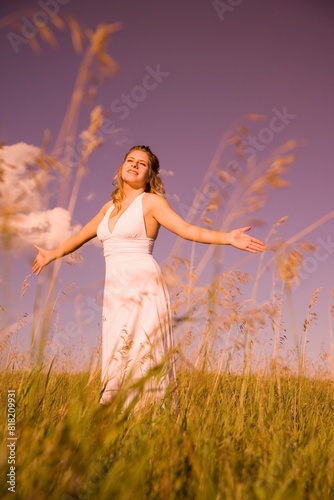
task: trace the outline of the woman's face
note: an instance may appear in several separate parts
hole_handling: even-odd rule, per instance
[[[134,187],[145,187],[149,179],[149,158],[147,154],[143,151],[139,150],[134,150],[129,152],[122,166],[122,177],[123,181]]]

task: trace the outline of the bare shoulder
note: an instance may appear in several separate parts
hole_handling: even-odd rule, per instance
[[[111,198],[111,200],[104,204],[100,210],[99,214],[105,215],[107,211],[113,204],[113,200]]]
[[[154,210],[154,209],[168,206],[168,203],[164,197],[164,196],[158,194],[150,193],[145,193],[145,195],[143,199],[143,202],[147,211]]]

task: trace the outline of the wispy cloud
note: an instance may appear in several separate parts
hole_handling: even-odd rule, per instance
[[[16,240],[12,248],[19,250],[33,243],[49,248],[56,246],[80,229],[80,225],[73,223],[69,211],[61,207],[56,207],[52,209],[47,208],[46,203],[49,197],[48,184],[52,177],[49,168],[43,159],[43,151],[39,148],[22,142],[0,148],[0,230]]]
[[[28,243],[35,243],[45,248],[50,249],[56,247],[80,229],[80,225],[72,222],[70,214],[66,209],[59,207],[53,208],[55,209],[36,212],[32,212],[29,214],[21,214],[12,218],[10,226],[11,232]]]
[[[48,173],[45,169],[36,167],[36,162],[41,156],[41,149],[37,147],[22,142],[16,144],[4,147],[0,149],[0,208],[2,213],[23,213],[42,208],[42,193],[48,181]]]

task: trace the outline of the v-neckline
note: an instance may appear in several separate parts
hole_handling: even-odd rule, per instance
[[[133,204],[136,200],[144,194],[144,192],[142,193],[134,198],[134,199],[126,208],[117,218],[113,226],[113,227],[111,231],[110,228],[109,224],[111,215],[113,212],[115,208],[114,204],[112,210],[109,214],[107,222],[108,232],[109,230],[110,235],[112,235],[117,224],[119,220],[127,211]]]

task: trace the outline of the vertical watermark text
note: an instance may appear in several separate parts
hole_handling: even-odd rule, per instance
[[[7,397],[7,439],[8,457],[7,462],[9,466],[8,472],[6,477],[7,479],[6,483],[8,484],[8,490],[15,494],[16,482],[16,448],[17,444],[16,429],[16,394],[15,390],[8,390]]]

